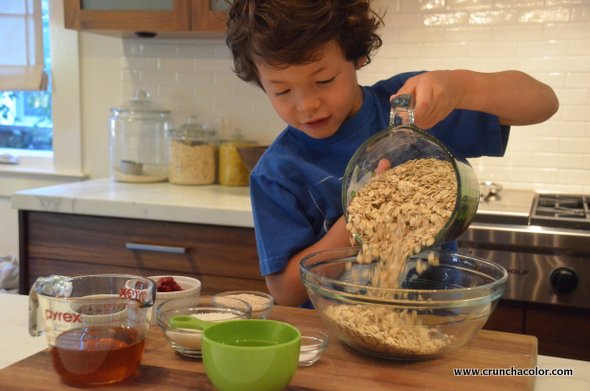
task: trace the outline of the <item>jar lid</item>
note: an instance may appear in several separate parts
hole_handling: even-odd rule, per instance
[[[256,141],[247,138],[244,131],[239,128],[237,128],[233,130],[231,135],[229,139],[225,139],[221,141],[224,144],[231,144],[248,145],[252,145],[256,144]]]
[[[192,115],[187,117],[186,122],[178,128],[170,130],[170,136],[174,138],[194,141],[213,142],[217,141],[217,132],[214,128],[210,128],[205,124],[201,123],[198,116]]]
[[[139,90],[135,92],[133,99],[119,107],[112,108],[111,110],[114,114],[133,113],[158,114],[163,115],[168,115],[171,111],[163,108],[149,99],[149,94],[143,90]]]

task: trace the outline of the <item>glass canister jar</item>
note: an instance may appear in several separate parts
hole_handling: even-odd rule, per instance
[[[233,133],[231,139],[226,141],[221,142],[219,149],[219,182],[221,185],[236,186],[247,186],[249,183],[249,172],[239,155],[238,148],[242,146],[257,145],[254,141],[247,140],[240,129],[236,129]]]
[[[189,116],[184,124],[177,129],[171,130],[169,140],[170,147],[169,154],[169,182],[182,185],[200,185],[213,184],[216,179],[216,172],[218,135],[215,129],[209,128],[200,122],[197,116]]]
[[[133,98],[126,104],[111,109],[110,126],[110,147],[111,175],[114,180],[124,182],[160,182],[168,179],[168,151],[167,134],[172,127],[171,112],[152,102],[146,92],[140,90],[136,92]]]

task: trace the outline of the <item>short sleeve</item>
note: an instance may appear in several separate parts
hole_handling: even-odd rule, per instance
[[[250,182],[250,189],[258,253],[260,261],[260,271],[263,276],[283,270],[286,266],[289,258],[295,253],[295,249],[303,248],[314,241],[312,229],[296,197],[285,188],[276,183],[262,176],[252,175]]]

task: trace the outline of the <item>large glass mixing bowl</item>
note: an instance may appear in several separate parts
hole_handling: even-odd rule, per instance
[[[419,360],[438,357],[464,345],[473,338],[486,322],[504,291],[508,272],[501,265],[482,259],[460,254],[438,251],[432,253],[440,260],[438,265],[429,267],[419,275],[416,271],[418,262],[427,263],[428,253],[423,253],[410,258],[406,263],[399,289],[373,287],[370,282],[372,274],[378,264],[378,260],[368,264],[362,264],[357,261],[358,246],[323,251],[312,254],[303,259],[300,265],[301,279],[314,306],[324,323],[341,341],[362,353],[383,358],[403,360]]]
[[[342,183],[342,189],[343,205],[345,217],[348,222],[348,214],[347,207],[358,192],[367,182],[376,175],[375,171],[380,161],[384,159],[388,160],[392,167],[417,159],[435,158],[449,162],[452,166],[455,173],[457,185],[455,208],[444,226],[435,237],[435,244],[453,240],[460,236],[468,227],[476,213],[479,201],[479,183],[475,172],[470,164],[466,159],[454,154],[436,138],[413,125],[413,95],[400,95],[392,100],[391,123],[390,127],[374,135],[359,147],[347,165]],[[357,238],[361,243],[363,238]]]

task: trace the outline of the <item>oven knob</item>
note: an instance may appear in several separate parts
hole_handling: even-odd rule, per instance
[[[577,287],[578,283],[578,277],[574,270],[566,267],[562,267],[554,270],[551,274],[550,279],[551,285],[556,293],[562,294],[566,294],[572,292]]]

